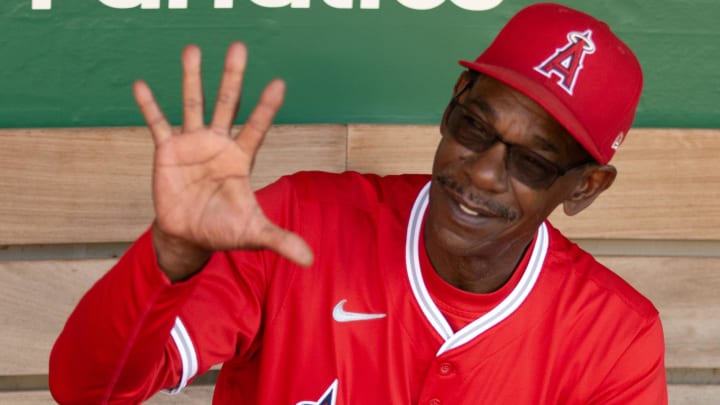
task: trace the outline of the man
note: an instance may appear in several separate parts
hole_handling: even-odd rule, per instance
[[[600,20],[554,3],[526,7],[508,22],[490,47],[474,61],[460,63],[469,69],[460,75],[441,123],[441,137],[431,175],[380,176],[356,174],[299,173],[282,179],[253,195],[248,183],[254,157],[283,99],[283,82],[270,82],[240,133],[233,139],[230,132],[238,105],[246,54],[241,43],[230,46],[217,102],[209,127],[203,123],[199,49],[191,45],[183,51],[183,132],[174,134],[145,83],[135,83],[134,94],[156,142],[153,182],[154,224],[83,298],[55,344],[50,363],[50,388],[59,403],[138,403],[162,389],[175,392],[215,364],[224,363],[216,384],[214,404],[666,404],[662,325],[652,304],[554,229],[545,219],[560,204],[570,216],[581,211],[612,184],[617,172],[608,162],[631,126],[642,84],[640,66],[632,53]]]

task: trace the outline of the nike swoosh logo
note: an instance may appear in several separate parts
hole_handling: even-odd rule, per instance
[[[342,298],[334,307],[332,316],[335,321],[340,322],[345,322],[362,321],[380,319],[386,317],[386,314],[382,313],[365,313],[351,312],[345,311],[343,307],[347,300]]]

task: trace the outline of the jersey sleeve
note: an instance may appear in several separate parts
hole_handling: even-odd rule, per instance
[[[51,352],[49,381],[52,394],[60,404],[81,404],[138,403],[160,391],[177,392],[196,376],[231,358],[251,357],[258,348],[265,280],[263,252],[216,252],[200,272],[185,282],[172,284],[158,267],[149,231],[137,240],[113,268],[86,293],[68,319]]]
[[[275,254],[264,250],[215,252],[202,270],[187,281],[172,284],[158,266],[150,230],[139,238],[120,259],[117,264],[84,295],[68,319],[51,352],[49,376],[50,389],[55,399],[62,404],[138,403],[162,389],[176,393],[196,376],[227,360],[242,361],[250,358],[258,351],[269,276],[279,264],[288,265]],[[287,221],[292,215],[292,187],[288,181],[279,181],[257,192],[258,201],[268,217],[282,227],[288,227]]]
[[[157,266],[149,230],[137,240],[110,271],[104,276],[84,295],[67,321],[53,348],[50,358],[49,380],[51,392],[60,404],[89,403],[110,403],[115,398],[121,397],[126,401],[145,397],[157,388],[171,384],[182,372],[175,346],[169,338],[181,307],[194,288],[198,280],[172,285]]]
[[[608,405],[660,405],[668,403],[668,398],[664,359],[664,338],[660,318],[656,315],[643,326],[635,338],[620,357],[603,382],[600,388],[590,403]]]

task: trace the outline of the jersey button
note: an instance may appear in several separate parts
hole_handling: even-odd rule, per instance
[[[438,399],[436,398],[429,400],[429,405],[440,405],[441,403],[442,402]]]
[[[444,362],[439,365],[438,371],[440,375],[446,376],[451,374],[454,373],[454,367],[452,363],[448,362]]]

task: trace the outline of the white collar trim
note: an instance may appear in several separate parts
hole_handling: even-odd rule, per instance
[[[548,247],[549,239],[546,224],[540,224],[536,241],[527,268],[513,291],[499,304],[494,308],[457,332],[453,332],[449,324],[429,294],[421,272],[418,247],[424,215],[428,205],[430,182],[427,183],[419,193],[412,209],[407,231],[406,246],[406,266],[410,283],[414,296],[426,318],[437,332],[445,341],[436,354],[438,356],[450,350],[464,345],[507,318],[519,308],[533,289],[543,266]]]

